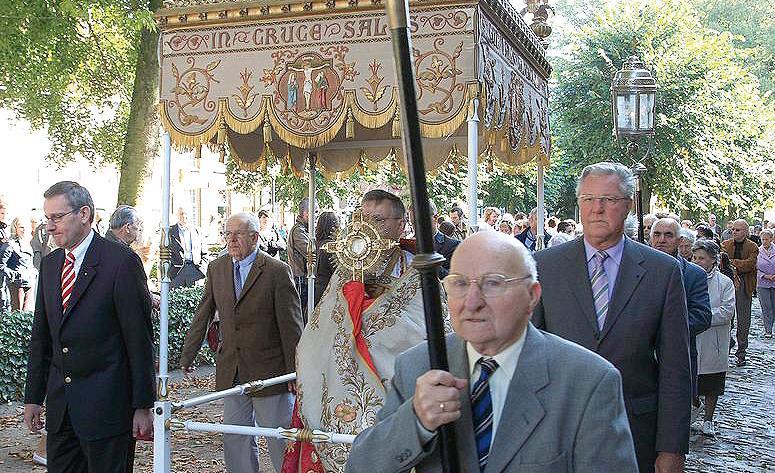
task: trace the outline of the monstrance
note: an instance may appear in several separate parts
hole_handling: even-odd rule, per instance
[[[321,248],[328,253],[333,254],[340,269],[344,269],[351,273],[352,280],[364,281],[364,275],[377,270],[394,247],[398,247],[399,243],[384,237],[377,224],[372,218],[363,215],[361,209],[357,209],[353,214],[350,222],[338,230],[336,240],[326,243]]]

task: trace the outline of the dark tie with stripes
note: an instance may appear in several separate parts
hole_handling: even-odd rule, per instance
[[[498,367],[497,362],[492,358],[486,358],[482,357],[477,362],[481,368],[481,373],[475,385],[471,394],[472,416],[480,471],[483,471],[487,463],[491,444],[493,431],[492,426],[493,422],[492,401],[489,385],[489,379],[492,374]]]

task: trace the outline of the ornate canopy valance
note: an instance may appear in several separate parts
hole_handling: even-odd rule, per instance
[[[244,166],[256,168],[272,156],[300,168],[308,150],[316,150],[320,166],[327,172],[349,172],[365,159],[377,161],[394,154],[400,158],[400,122],[395,75],[387,21],[380,0],[328,0],[312,2],[214,2],[162,9],[156,14],[161,30],[161,65],[160,116],[175,145],[188,147],[212,144],[227,145]],[[496,0],[478,1],[411,2],[411,24],[420,125],[427,144],[427,168],[434,169],[465,147],[466,121],[475,112],[479,118],[480,152],[512,167],[537,158],[547,160],[550,152],[547,81],[550,69],[539,41],[510,5]]]

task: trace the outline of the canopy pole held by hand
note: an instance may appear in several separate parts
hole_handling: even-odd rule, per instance
[[[411,56],[411,41],[408,25],[408,2],[404,0],[387,0],[386,5],[390,27],[394,58],[399,86],[403,149],[406,157],[408,173],[415,219],[414,225],[418,252],[411,264],[420,271],[421,277],[429,356],[431,369],[449,370],[447,358],[438,274],[438,269],[445,259],[441,255],[434,253],[430,210],[416,99],[415,81]],[[442,465],[444,473],[456,473],[460,471],[453,424],[444,424],[439,430]]]

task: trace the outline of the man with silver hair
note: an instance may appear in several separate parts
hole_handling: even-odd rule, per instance
[[[258,250],[259,221],[253,214],[236,213],[226,221],[223,237],[227,245],[228,254],[215,259],[208,267],[204,294],[186,336],[180,364],[187,373],[193,372],[193,363],[208,330],[208,325],[218,311],[222,339],[216,355],[216,389],[221,390],[252,381],[280,376],[295,371],[296,348],[302,332],[301,307],[288,265]],[[224,399],[224,424],[271,427],[290,425],[294,397],[295,383],[264,388],[252,397],[243,395]],[[237,473],[259,473],[258,449],[254,437],[228,434],[224,436],[224,454],[227,471]],[[285,441],[268,439],[269,453],[275,470],[281,471]]]
[[[119,205],[110,217],[109,228],[105,235],[106,239],[129,246],[133,243],[141,239],[142,233],[142,222],[135,208],[127,205]]]
[[[625,221],[632,207],[635,190],[634,176],[628,168],[618,163],[603,162],[588,166],[582,171],[577,188],[577,198],[584,231],[583,238],[535,253],[543,294],[533,316],[534,326],[572,341],[599,354],[615,365],[622,375],[624,398],[635,447],[640,472],[682,472],[685,454],[688,450],[691,386],[687,310],[680,266],[675,259],[624,236]]]
[[[688,261],[692,261],[693,256],[692,247],[696,239],[696,234],[693,230],[686,228],[681,228],[679,232],[680,241],[679,244],[678,251],[681,257],[682,257]]]
[[[652,247],[677,259],[680,266],[685,290],[688,315],[688,323],[690,335],[690,346],[693,398],[696,397],[697,383],[697,353],[695,337],[709,328],[711,324],[712,318],[706,273],[702,268],[688,261],[679,254],[679,248],[681,239],[680,234],[681,227],[677,220],[672,218],[661,218],[654,223],[651,230],[650,242]],[[691,422],[693,422],[700,409],[693,409]]]

